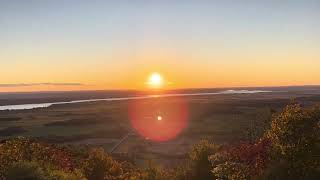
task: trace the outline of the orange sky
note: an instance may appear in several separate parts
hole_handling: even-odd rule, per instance
[[[82,1],[77,3],[53,1],[36,1],[32,3],[13,3],[9,2],[0,2],[0,26],[5,28],[0,28],[0,92],[31,91],[99,90],[106,89],[148,89],[146,83],[151,73],[156,72],[162,74],[165,84],[163,89],[186,88],[201,88],[263,86],[320,85],[320,13],[319,9],[320,3],[286,2],[259,2],[246,3],[212,2],[198,3],[194,1],[182,3],[178,1],[156,1],[148,3],[121,3],[105,1],[94,3]],[[74,82],[78,85],[69,85]]]
[[[146,83],[149,77],[152,72],[158,72],[163,76],[165,84],[162,88],[187,88],[226,87],[251,86],[275,86],[320,84],[320,75],[319,73],[320,61],[316,61],[319,57],[308,57],[311,55],[300,54],[296,52],[292,52],[288,58],[284,55],[244,55],[239,54],[234,57],[226,55],[219,55],[210,57],[196,56],[192,57],[173,55],[168,53],[156,54],[142,53],[141,57],[136,57],[132,62],[127,64],[117,63],[110,65],[101,61],[101,64],[87,60],[83,60],[84,64],[73,64],[73,62],[68,61],[62,66],[49,60],[38,64],[26,64],[9,68],[1,72],[0,82],[5,82],[9,84],[49,82],[52,83],[81,83],[82,85],[73,86],[61,85],[42,85],[7,87],[0,87],[0,91],[37,91],[50,90],[54,91],[63,90],[85,90],[108,89],[148,89]],[[223,61],[215,61],[215,59],[230,59],[234,58],[243,59],[231,63],[227,60]],[[196,58],[203,59],[197,62]],[[103,59],[105,57],[95,57]],[[261,59],[258,61],[254,59]],[[309,61],[303,59],[310,59]]]

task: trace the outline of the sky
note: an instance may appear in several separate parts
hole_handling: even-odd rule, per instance
[[[205,1],[201,0],[186,1],[178,0],[117,0],[112,1],[52,0],[0,0],[0,92],[15,91],[39,91],[125,89],[145,89],[148,78],[154,72],[161,74],[165,83],[162,88],[203,88],[226,87],[309,85],[320,85],[320,1],[302,0],[281,1],[271,0],[260,1],[248,0]]]

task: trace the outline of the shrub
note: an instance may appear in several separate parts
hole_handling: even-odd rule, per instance
[[[208,158],[217,151],[219,147],[218,146],[208,142],[207,140],[201,140],[200,142],[194,145],[190,153],[189,154],[189,161],[190,165],[189,169],[192,177],[193,178],[197,177],[198,179],[202,179],[204,180],[208,179],[212,180],[214,177],[212,173],[211,174],[212,167],[211,163]]]
[[[49,170],[48,168],[47,172],[48,171],[46,175],[46,179],[49,180],[86,180],[86,179],[80,171],[78,170],[71,172],[66,172],[59,170]]]
[[[5,173],[4,178],[10,180],[46,180],[46,177],[44,172],[36,162],[31,162],[21,161],[23,162],[18,162],[14,163],[8,167],[6,172]]]
[[[270,142],[266,139],[262,139],[254,144],[244,143],[237,145],[229,146],[225,147],[221,150],[213,155],[209,158],[212,164],[213,169],[212,171],[216,177],[223,179],[248,179],[251,177],[261,174],[264,170],[267,165],[268,161],[268,157],[270,146]]]
[[[105,178],[110,179],[121,176],[123,172],[120,164],[112,159],[111,156],[109,156],[105,153],[103,149],[99,148],[100,149],[93,149],[89,152],[88,156],[83,162],[83,169],[84,173],[89,180],[104,180]]]
[[[65,172],[61,170],[53,170],[49,168],[44,168],[40,166],[37,162],[29,161],[19,161],[21,162],[16,162],[12,164],[8,167],[4,176],[5,179],[12,180],[83,180],[85,179],[81,173],[81,172],[77,171],[73,172]]]
[[[73,170],[72,158],[72,154],[67,150],[61,147],[51,144],[42,143],[42,142],[22,137],[19,137],[8,140],[1,144],[0,149],[0,174],[1,170],[8,166],[12,163],[22,161],[32,161],[36,162],[42,166],[46,166],[48,165],[53,166],[58,169]]]
[[[233,162],[227,161],[225,162],[224,162],[215,166],[212,171],[214,175],[220,179],[237,180],[244,180],[249,179],[249,166],[243,163]]]
[[[168,177],[171,175],[165,171],[158,167],[157,167],[150,162],[149,163],[148,168],[145,169],[142,174],[140,178],[142,180],[168,180],[173,178]]]

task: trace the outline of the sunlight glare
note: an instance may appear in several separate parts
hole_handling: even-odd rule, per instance
[[[155,72],[154,74],[153,72],[149,78],[149,82],[148,83],[151,87],[156,88],[157,88],[163,85],[163,81],[162,76],[158,73]]]

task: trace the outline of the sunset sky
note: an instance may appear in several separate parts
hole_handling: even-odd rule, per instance
[[[163,88],[195,88],[214,87],[259,86],[314,85],[320,84],[320,1],[257,1],[251,0],[235,1],[173,1],[139,0],[115,1],[45,0],[31,1],[0,0],[0,91],[80,90],[111,89],[145,89],[150,74],[156,72],[162,75],[164,83]]]

